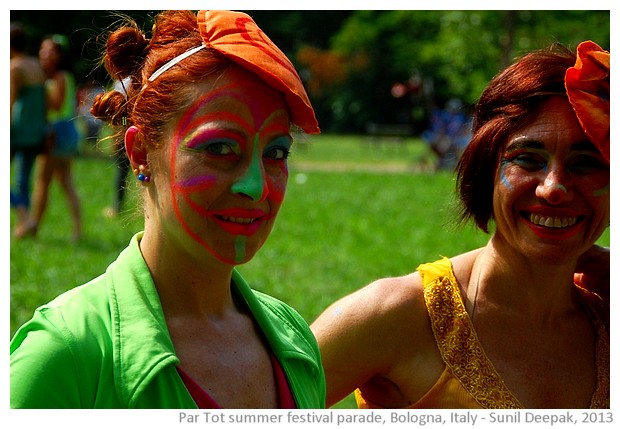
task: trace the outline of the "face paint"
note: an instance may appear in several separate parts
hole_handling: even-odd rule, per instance
[[[609,194],[610,192],[610,185],[608,184],[604,187],[593,191],[593,196],[596,197],[601,197]]]
[[[508,180],[506,176],[505,170],[510,161],[504,158],[501,162],[500,169],[500,177],[501,183],[505,186],[510,190],[512,190],[512,186]]]
[[[256,78],[243,78],[231,82],[219,81],[219,86],[195,102],[178,121],[170,152],[170,185],[174,215],[187,235],[221,261],[232,264],[239,264],[248,261],[267,239],[284,196],[288,174],[286,159],[292,141],[288,133],[290,123],[283,98]]]
[[[493,218],[496,224],[495,236],[520,254],[538,261],[548,258],[553,261],[575,259],[594,244],[609,223],[609,204],[604,191],[609,186],[609,172],[602,156],[586,137],[567,100],[562,97],[552,97],[533,119],[508,139],[497,173],[493,196]]]
[[[237,263],[241,263],[245,257],[246,238],[244,236],[240,235],[236,237],[235,246],[235,256],[236,254],[235,260]]]
[[[292,139],[288,136],[281,136],[268,143],[263,153],[264,163],[274,169],[279,169],[282,176],[288,178],[288,165],[287,160],[292,144]],[[269,198],[280,204],[283,202],[286,188],[282,187],[270,182],[271,178],[267,177],[270,193]],[[266,130],[272,132],[277,130]]]
[[[247,195],[255,201],[259,201],[267,197],[269,190],[267,183],[266,185],[261,165],[262,157],[259,151],[260,149],[258,139],[259,135],[256,135],[253,144],[253,148],[251,162],[244,174],[239,180],[235,182],[231,188],[233,192]]]

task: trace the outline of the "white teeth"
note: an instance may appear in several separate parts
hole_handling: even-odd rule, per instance
[[[229,222],[244,224],[249,224],[255,221],[257,219],[253,218],[238,218],[234,217],[222,216],[222,219]]]
[[[532,213],[531,213],[529,217],[529,221],[537,225],[554,228],[570,227],[577,223],[577,217],[566,217],[558,218],[542,216]]]

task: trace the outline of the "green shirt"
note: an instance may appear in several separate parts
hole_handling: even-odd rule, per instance
[[[42,146],[47,130],[46,109],[45,111],[46,101],[45,89],[42,84],[22,87],[18,98],[12,106],[12,111],[10,129],[10,143],[12,147],[18,148]]]
[[[77,101],[77,90],[74,78],[72,74],[66,71],[60,72],[65,76],[65,91],[62,104],[58,110],[48,109],[48,122],[71,121],[76,117]],[[57,84],[55,80],[49,78],[46,82],[46,90],[51,93]]]
[[[134,236],[129,245],[109,267],[104,274],[86,284],[68,291],[36,310],[33,318],[17,331],[10,345],[11,408],[197,408],[176,369],[178,361],[165,321],[158,294],[138,245],[141,233]],[[298,408],[323,408],[325,403],[325,378],[316,341],[307,324],[295,310],[273,297],[252,290],[235,269],[233,275],[234,291],[243,298],[285,372]]]

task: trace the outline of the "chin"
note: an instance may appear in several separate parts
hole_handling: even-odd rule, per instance
[[[537,246],[534,249],[526,250],[526,254],[528,254],[531,260],[534,260],[538,263],[555,266],[569,264],[575,264],[579,257],[583,252],[579,249],[567,246],[546,246]]]
[[[220,253],[212,253],[216,258],[223,263],[236,266],[245,264],[249,262],[253,259],[256,254],[258,249],[256,250],[250,250],[246,248],[232,249],[234,250],[229,253],[224,254]]]

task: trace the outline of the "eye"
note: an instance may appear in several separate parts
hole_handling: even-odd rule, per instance
[[[273,160],[285,160],[289,157],[290,151],[290,149],[286,147],[274,146],[265,151],[264,156],[266,158]]]
[[[593,156],[587,155],[577,155],[572,159],[567,167],[570,172],[577,175],[586,175],[600,172],[604,172],[609,171],[609,165],[605,163],[598,158]]]
[[[271,141],[264,150],[263,157],[269,160],[276,161],[282,161],[287,159],[290,153],[290,149],[292,144],[292,139],[288,136],[280,136]]]
[[[210,140],[192,141],[186,148],[190,150],[207,156],[216,157],[227,157],[234,156],[236,153],[237,144],[235,142],[224,139],[208,139]]]
[[[544,158],[537,154],[531,153],[522,153],[508,158],[508,162],[510,162],[526,170],[531,172],[538,171],[545,168],[547,164],[547,162]]]
[[[214,142],[208,142],[202,145],[198,145],[197,149],[201,149],[205,152],[211,155],[222,156],[230,155],[234,153],[233,149],[229,143],[221,141]]]

